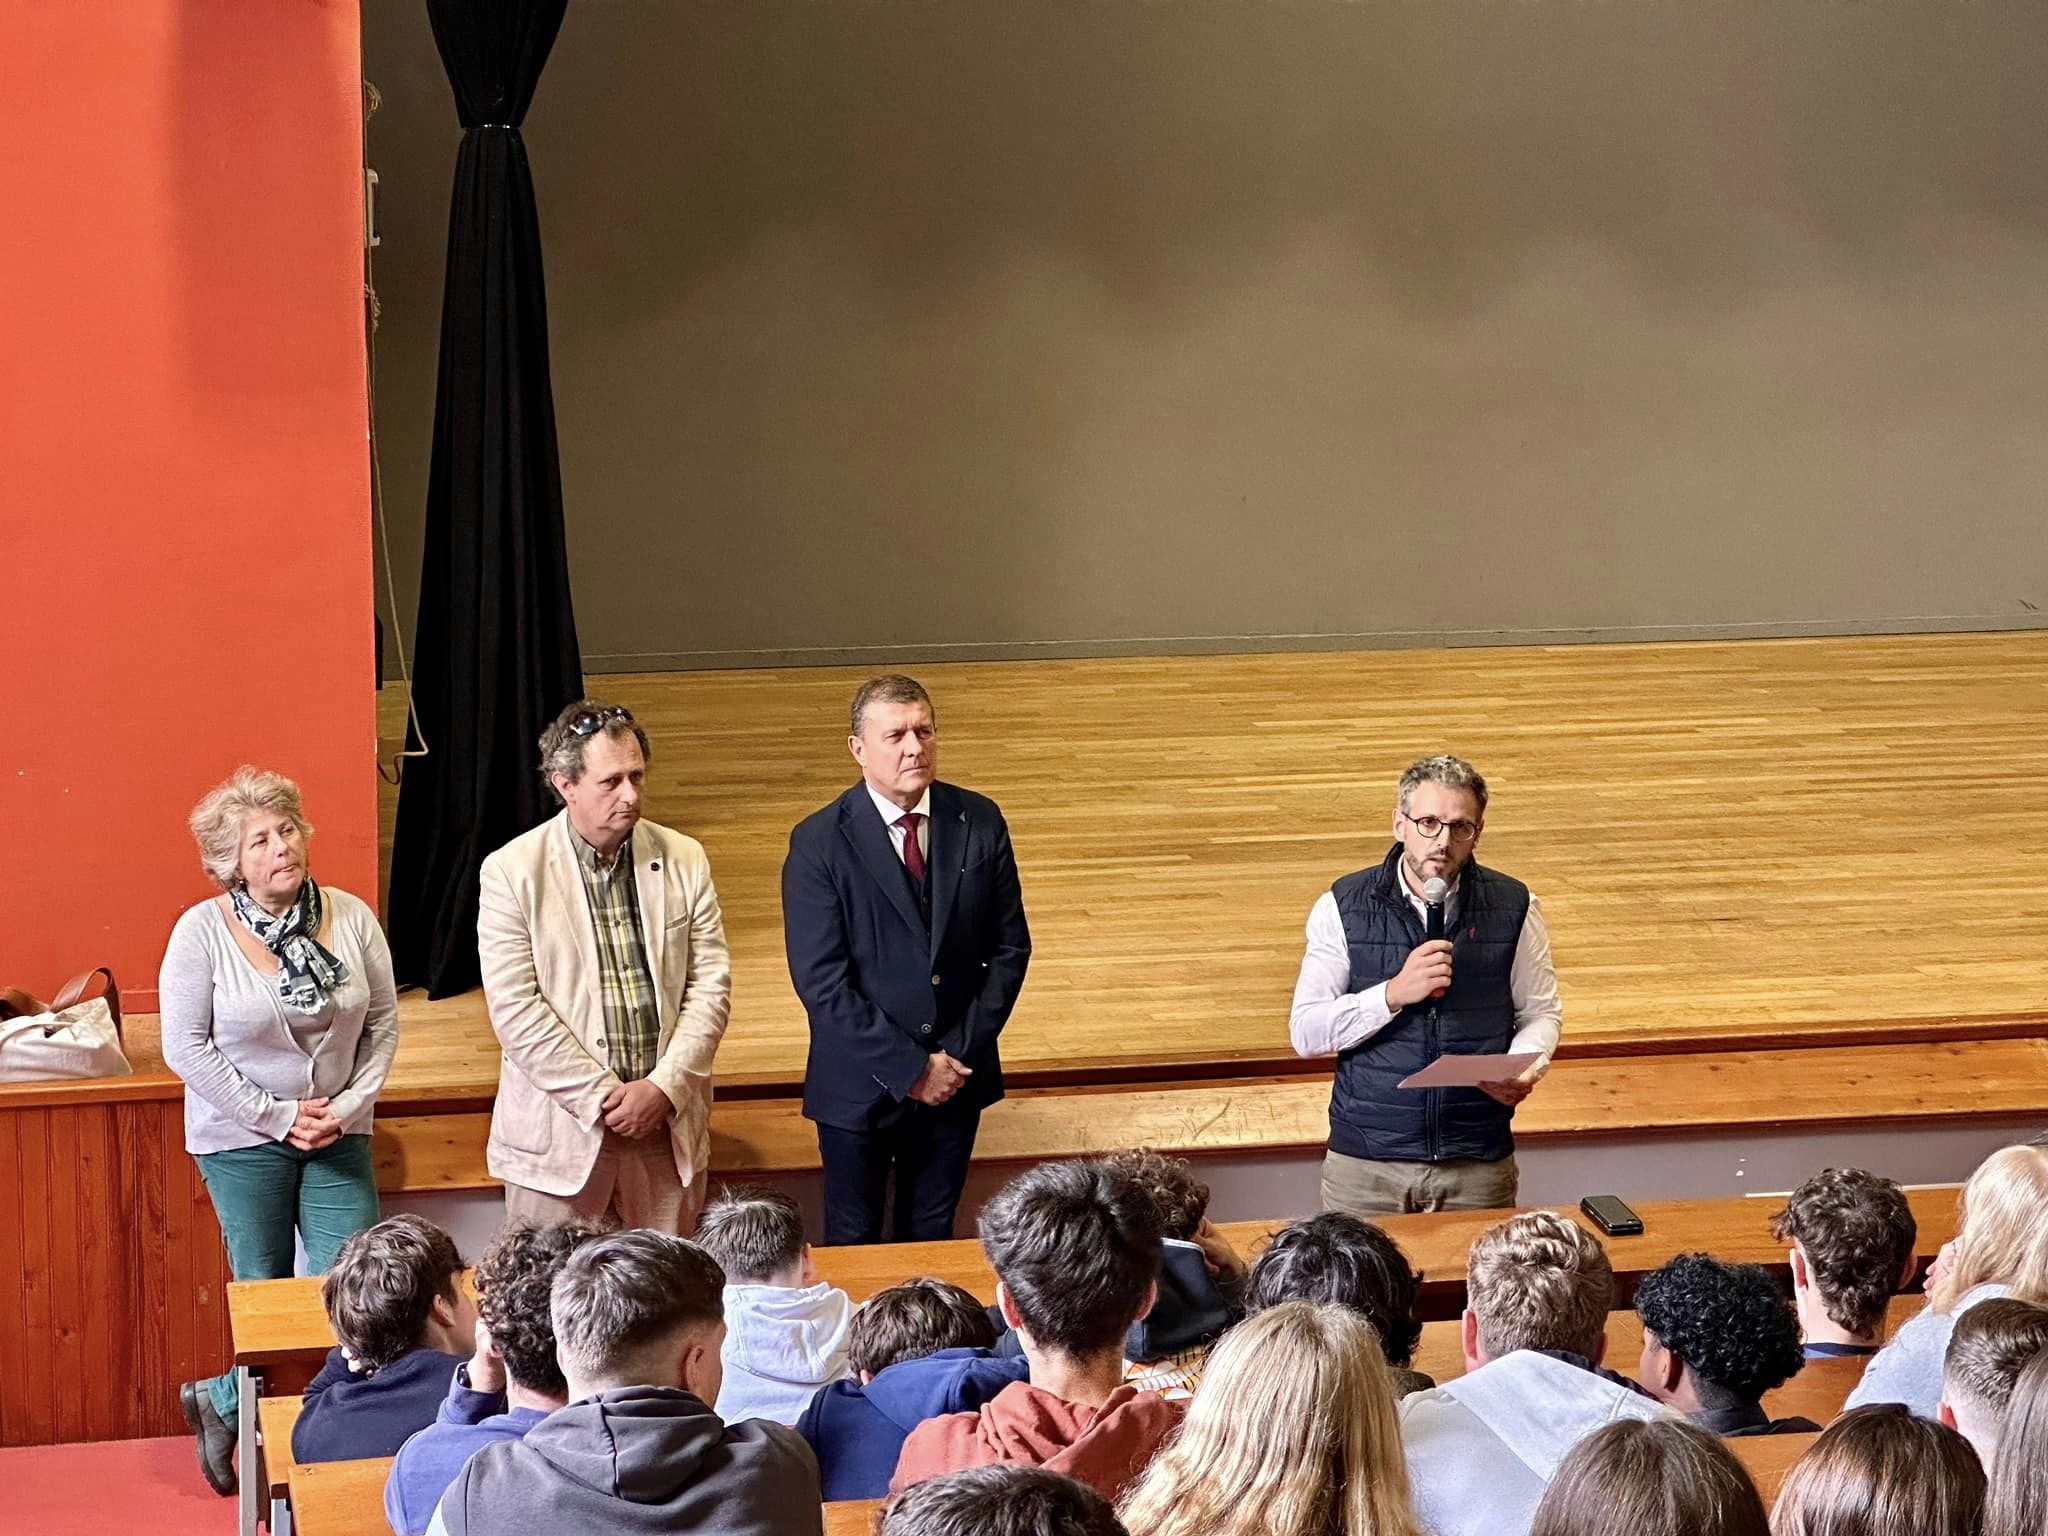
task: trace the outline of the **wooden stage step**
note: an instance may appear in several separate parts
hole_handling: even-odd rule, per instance
[[[2036,1039],[1989,1039],[1965,1043],[1905,1044],[1561,1060],[1516,1116],[1519,1141],[1778,1127],[1945,1121],[2048,1115],[2048,1042]],[[1328,1080],[1292,1077],[1201,1081],[1174,1086],[1019,1091],[992,1107],[983,1118],[975,1158],[984,1163],[1026,1162],[1142,1145],[1188,1155],[1315,1148],[1327,1138]],[[494,1183],[484,1166],[487,1112],[379,1116],[374,1144],[380,1190],[391,1193],[490,1188]],[[814,1170],[819,1165],[814,1131],[793,1099],[717,1101],[712,1122],[713,1174],[742,1176]]]

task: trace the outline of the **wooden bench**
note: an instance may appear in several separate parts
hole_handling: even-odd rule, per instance
[[[383,1512],[383,1491],[391,1463],[388,1458],[292,1466],[288,1471],[295,1536],[390,1536]],[[1817,1437],[1813,1433],[1732,1439],[1724,1442],[1752,1476],[1767,1508],[1772,1504],[1788,1470]],[[882,1500],[824,1503],[822,1509],[824,1536],[868,1536],[882,1507]]]
[[[1640,1203],[1646,1231],[1640,1236],[1602,1238],[1618,1280],[1617,1305],[1625,1305],[1636,1280],[1681,1252],[1704,1251],[1726,1260],[1784,1267],[1785,1248],[1768,1232],[1774,1201],[1734,1199]],[[227,1290],[236,1364],[266,1373],[266,1390],[287,1391],[303,1385],[335,1342],[318,1297],[317,1278],[232,1282]],[[977,1242],[960,1238],[943,1242],[814,1249],[820,1276],[860,1300],[900,1280],[924,1274],[950,1280],[985,1298],[993,1296],[993,1276]],[[1423,1273],[1424,1316],[1452,1318],[1463,1305],[1465,1253],[1477,1235],[1503,1218],[1501,1210],[1391,1216],[1381,1221]],[[1908,1192],[1919,1225],[1918,1254],[1928,1260],[1954,1234],[1956,1191],[1946,1188]],[[1225,1235],[1249,1258],[1284,1222],[1225,1223]],[[1559,1207],[1560,1213],[1583,1221],[1575,1209]]]
[[[295,1536],[392,1536],[383,1512],[383,1494],[392,1458],[371,1459],[290,1466],[288,1477]],[[825,1536],[867,1536],[882,1505],[879,1500],[828,1503],[822,1506]]]
[[[1540,1091],[1517,1112],[1519,1142],[1772,1128],[1942,1121],[2048,1113],[2048,1040],[2016,1038],[1559,1059]],[[1243,1151],[1312,1151],[1327,1140],[1328,1077],[1297,1075],[1201,1080],[1172,1084],[1014,1091],[984,1113],[974,1155],[979,1164],[1006,1164],[1085,1155],[1137,1144],[1191,1156]],[[380,1190],[389,1193],[495,1188],[485,1164],[488,1112],[380,1116],[373,1145]],[[816,1133],[794,1098],[718,1100],[711,1115],[712,1166],[716,1175],[744,1177],[818,1169]]]
[[[270,1528],[274,1536],[284,1536],[288,1505],[288,1477],[292,1460],[292,1432],[303,1405],[303,1399],[295,1395],[262,1396],[257,1403],[259,1469],[258,1475],[267,1501]],[[246,1461],[241,1472],[245,1478],[252,1475]]]

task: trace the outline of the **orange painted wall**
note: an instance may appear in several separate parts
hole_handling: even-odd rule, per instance
[[[177,913],[209,891],[184,822],[197,797],[242,761],[290,773],[304,790],[319,877],[373,899],[376,885],[372,583],[362,322],[359,21],[355,0],[122,0],[118,6],[37,3],[0,5],[0,657],[0,981],[48,989],[88,963],[112,963],[133,1008],[151,1008],[162,947]]]

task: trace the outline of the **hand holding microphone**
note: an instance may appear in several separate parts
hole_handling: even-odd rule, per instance
[[[1410,953],[1400,972],[1386,983],[1386,1000],[1390,1007],[1399,1009],[1430,998],[1442,997],[1452,981],[1452,943],[1446,938],[1445,905],[1449,887],[1441,878],[1431,878],[1424,883],[1422,893],[1425,905],[1425,942]]]

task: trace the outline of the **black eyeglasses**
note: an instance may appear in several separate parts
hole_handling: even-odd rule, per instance
[[[566,730],[575,738],[587,738],[614,721],[630,725],[634,723],[634,718],[628,710],[621,706],[610,706],[602,709],[581,711],[566,722]]]
[[[1480,831],[1478,823],[1462,820],[1446,821],[1433,816],[1411,817],[1404,812],[1403,816],[1424,838],[1434,840],[1441,832],[1448,831],[1452,842],[1456,844],[1465,844],[1474,840]]]

